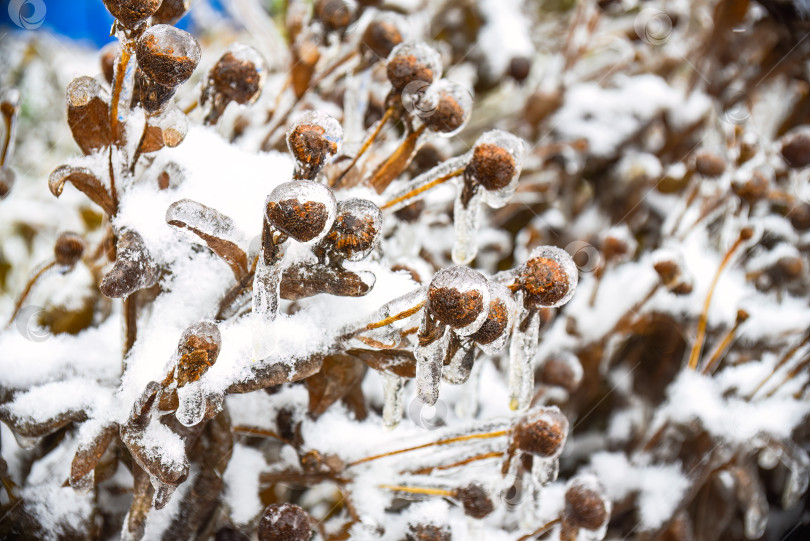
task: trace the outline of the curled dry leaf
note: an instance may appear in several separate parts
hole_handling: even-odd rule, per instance
[[[136,231],[128,230],[119,237],[116,247],[116,259],[112,269],[101,279],[100,290],[105,296],[113,298],[121,298],[126,297],[138,290],[150,287],[156,283],[158,276],[158,270],[140,235]]]
[[[66,95],[68,123],[75,141],[86,155],[110,146],[111,138],[109,116],[109,105],[103,87],[92,77],[84,76],[74,79],[68,86]]]
[[[361,382],[366,370],[365,365],[353,356],[344,354],[336,354],[325,357],[321,370],[304,381],[309,393],[309,412],[316,416],[322,414],[333,404],[347,395],[355,385]]]
[[[375,282],[373,274],[366,272],[360,274],[350,271],[319,264],[302,263],[294,265],[284,270],[280,286],[280,294],[282,298],[289,300],[297,300],[323,293],[337,296],[352,297],[364,296],[370,291]]]
[[[182,229],[186,229],[197,236],[218,256],[228,264],[237,280],[245,276],[248,271],[248,265],[247,256],[237,243],[242,236],[231,219],[214,209],[188,199],[183,199],[172,204],[166,212],[166,221],[169,225]]]
[[[76,167],[69,165],[63,165],[54,170],[49,177],[49,189],[56,197],[60,196],[64,188],[65,183],[70,182],[80,191],[86,195],[89,199],[100,206],[108,216],[113,216],[116,212],[116,205],[111,196],[100,180],[89,168],[81,167]]]

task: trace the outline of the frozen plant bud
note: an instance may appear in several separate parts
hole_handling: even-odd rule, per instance
[[[332,117],[320,111],[308,111],[297,116],[287,132],[287,145],[296,162],[296,178],[312,180],[326,163],[339,151],[342,142],[343,130],[339,123]]]
[[[525,155],[525,144],[522,139],[502,130],[490,130],[481,135],[477,140],[469,163],[465,169],[465,179],[469,178],[490,192],[506,191],[510,197],[516,185]]]
[[[337,215],[330,231],[324,240],[328,250],[342,258],[352,261],[359,261],[366,257],[379,242],[382,224],[382,214],[380,208],[369,200],[353,198],[338,203],[337,210]]]
[[[508,70],[509,76],[516,80],[518,82],[523,82],[529,75],[531,67],[531,61],[528,57],[521,56],[511,58]]]
[[[460,488],[455,491],[455,496],[462,504],[465,514],[477,519],[482,519],[494,511],[494,506],[492,500],[484,489],[480,485],[472,484],[465,487]]]
[[[575,263],[569,254],[560,248],[549,246],[544,246],[533,251],[529,260],[521,267],[514,283],[509,287],[514,291],[522,291],[524,306],[528,309],[537,309],[545,307],[556,307],[566,304],[572,297],[578,281],[578,273]]]
[[[563,388],[570,393],[577,389],[582,379],[582,368],[577,358],[573,354],[569,354],[566,358],[553,357],[545,361],[542,366],[539,377],[541,384],[552,386]]]
[[[575,477],[569,482],[565,495],[565,507],[563,515],[563,519],[568,525],[593,531],[600,529],[608,521],[610,510],[602,488],[597,479],[592,476]]]
[[[430,130],[448,136],[458,133],[464,126],[470,117],[472,106],[472,98],[469,92],[460,85],[446,80],[441,80],[429,88],[419,104],[418,111],[426,111],[421,115],[424,122]]]
[[[517,423],[513,430],[513,439],[515,447],[523,452],[543,458],[557,458],[561,453],[566,441],[568,432],[568,420],[555,406],[546,408],[541,408],[531,411]]]
[[[695,161],[695,170],[704,177],[713,178],[719,177],[725,172],[726,164],[723,158],[712,153],[703,151],[697,155]]]
[[[136,47],[136,53],[138,64],[143,72],[153,81],[166,87],[175,88],[185,82],[192,74],[199,62],[201,54],[200,48],[195,37],[187,32],[166,24],[158,24],[147,29],[138,39]]]
[[[793,168],[802,168],[810,165],[810,131],[804,126],[793,130],[782,138],[782,143],[781,154],[789,166]]]
[[[399,45],[403,39],[402,34],[393,19],[387,18],[382,18],[370,22],[363,33],[362,40],[362,46],[378,58],[387,58],[395,46]]]
[[[173,25],[179,21],[187,12],[191,4],[191,0],[163,0],[159,8],[152,17],[151,24],[164,24]]]
[[[747,180],[743,181],[732,181],[732,189],[736,195],[749,204],[753,204],[767,197],[770,190],[770,179],[761,171],[755,170]]]
[[[178,343],[177,351],[178,361],[175,377],[179,388],[189,383],[199,380],[216,361],[221,347],[221,336],[218,328],[213,322],[203,321],[192,325],[184,331]]]
[[[276,503],[268,506],[264,511],[258,527],[258,541],[307,541],[311,538],[310,516],[299,506],[287,503]]]
[[[387,75],[395,93],[401,93],[407,85],[413,82],[420,82],[428,85],[440,79],[442,70],[441,58],[436,50],[422,42],[401,43],[392,50],[387,60]]]
[[[8,167],[2,166],[4,167],[0,167],[0,200],[4,199],[10,192],[15,182],[15,174],[13,170]]]
[[[327,30],[343,30],[351,23],[353,16],[353,11],[350,4],[345,0],[316,0],[314,7],[314,18],[322,22],[324,26]]]
[[[329,188],[313,181],[301,180],[281,184],[274,189],[268,197],[266,204],[266,219],[268,223],[283,233],[300,242],[309,242],[323,237],[330,229],[334,221],[336,213],[336,204],[334,196]]]
[[[140,235],[132,230],[127,230],[119,237],[116,248],[116,259],[112,269],[101,279],[100,290],[105,296],[113,298],[123,298],[138,290],[153,286],[157,280],[157,269]]]
[[[66,94],[68,123],[75,141],[86,155],[106,147],[109,146],[111,138],[110,132],[109,109],[106,96],[106,92],[94,78],[84,76],[74,79],[68,86]]]
[[[685,295],[691,293],[692,289],[692,283],[682,272],[683,267],[676,255],[663,252],[658,254],[653,266],[660,279],[662,284],[671,292],[677,295]]]
[[[408,541],[452,541],[451,531],[445,526],[441,526],[430,524],[409,524],[405,539]]]
[[[71,232],[64,232],[58,237],[54,247],[54,253],[57,264],[66,267],[73,267],[80,259],[84,251],[85,245],[83,239],[75,233]]]
[[[428,299],[426,307],[430,314],[440,322],[449,326],[461,334],[467,335],[478,330],[486,319],[490,300],[489,287],[486,279],[481,273],[467,267],[452,266],[438,271],[430,284],[427,295]]]
[[[103,0],[106,7],[111,14],[126,27],[133,28],[147,19],[157,11],[161,4],[161,0]]]
[[[238,43],[233,43],[209,72],[207,85],[214,94],[221,96],[223,100],[228,102],[232,101],[242,105],[254,102],[260,95],[266,72],[263,60],[257,51],[249,46]]]
[[[469,337],[478,344],[489,344],[493,342],[504,335],[508,328],[509,318],[506,303],[500,299],[493,299],[490,303],[489,312],[487,318],[479,329]]]

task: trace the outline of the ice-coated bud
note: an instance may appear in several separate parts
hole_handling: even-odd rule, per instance
[[[604,490],[597,478],[591,475],[584,475],[570,479],[565,494],[565,506],[563,514],[563,519],[568,525],[593,531],[599,530],[608,521],[610,514],[610,505],[604,494]]]
[[[208,92],[221,96],[224,101],[228,102],[232,101],[242,105],[252,103],[258,98],[261,92],[266,74],[265,63],[260,54],[252,47],[239,43],[232,43],[209,72],[205,97],[207,97]]]
[[[337,206],[334,196],[328,187],[312,181],[301,180],[283,183],[276,187],[267,198],[266,205],[266,219],[268,223],[283,233],[300,242],[306,242],[318,240],[328,233],[335,219]]]
[[[99,287],[101,291],[105,296],[113,298],[123,298],[138,290],[152,286],[156,283],[158,276],[158,271],[152,258],[143,241],[141,235],[131,230],[127,230],[119,237],[116,248],[116,261],[112,268],[103,278]]]
[[[162,2],[157,10],[152,17],[152,24],[163,24],[174,25],[186,14],[191,4],[191,0],[162,0]]]
[[[409,42],[397,45],[390,53],[387,63],[387,76],[395,92],[399,93],[403,91],[408,84],[415,82],[430,84],[441,79],[442,69],[441,57],[437,51],[423,42]]]
[[[432,280],[428,289],[427,309],[432,316],[442,323],[452,327],[457,334],[464,336],[471,334],[480,329],[487,317],[490,300],[490,289],[486,278],[479,272],[467,267],[451,266],[436,273]]]
[[[516,448],[523,452],[543,458],[557,458],[561,453],[567,439],[569,423],[567,419],[556,406],[551,407],[542,407],[528,412],[515,426],[513,430],[513,440]]]
[[[552,246],[543,246],[534,250],[531,254],[529,260],[520,267],[516,280],[510,287],[513,291],[519,291],[523,293],[524,306],[528,309],[535,309],[547,307],[557,307],[565,304],[572,298],[578,282],[578,271],[574,262],[570,255],[562,249]]]
[[[147,29],[139,38],[136,45],[136,55],[138,63],[141,69],[152,81],[171,88],[175,88],[189,79],[199,62],[201,54],[200,48],[196,38],[187,32],[166,24],[158,24]]]
[[[802,125],[788,132],[781,140],[781,154],[789,167],[798,169],[810,165],[810,130],[806,125]]]
[[[314,7],[314,18],[322,23],[327,30],[342,30],[349,26],[353,18],[354,14],[351,4],[345,0],[316,0]]]
[[[471,114],[472,108],[472,98],[470,92],[460,85],[449,80],[441,80],[430,86],[420,100],[418,109],[423,112],[420,116],[430,130],[448,137],[457,133],[466,125]]]
[[[496,129],[485,132],[476,141],[470,161],[465,170],[465,176],[474,181],[489,192],[508,192],[509,197],[514,191],[525,158],[526,146],[522,139],[505,131]]]
[[[126,27],[132,28],[145,21],[157,11],[161,4],[161,0],[103,0],[106,7],[111,14]]]
[[[330,252],[349,261],[358,261],[364,259],[374,248],[378,244],[382,227],[382,213],[379,207],[367,199],[351,198],[338,203],[337,210],[337,215],[330,231],[324,239],[324,243]]]
[[[343,130],[340,124],[331,116],[320,111],[307,111],[296,116],[286,135],[288,148],[296,161],[296,177],[312,180],[326,163],[338,152],[342,144]]]
[[[403,41],[402,33],[393,17],[381,17],[370,22],[364,31],[362,38],[362,44],[363,48],[369,51],[378,58],[387,58],[393,49]]]
[[[450,529],[446,526],[441,526],[433,524],[410,523],[406,534],[405,541],[452,541],[452,537]]]
[[[494,505],[486,490],[479,485],[472,484],[465,487],[460,488],[455,491],[455,496],[462,504],[465,514],[477,519],[482,519],[494,511]]]
[[[179,388],[189,383],[199,380],[216,361],[221,347],[221,336],[218,327],[213,322],[203,321],[192,325],[184,331],[178,343],[177,351],[178,359],[175,377]]]
[[[83,240],[78,234],[71,232],[65,232],[60,234],[54,246],[54,254],[57,264],[66,267],[73,267],[79,260],[84,252],[85,244]]]
[[[268,506],[264,511],[258,527],[258,541],[307,541],[311,538],[310,516],[299,506],[287,503],[276,503]]]
[[[491,296],[487,318],[478,330],[469,336],[486,352],[492,354],[503,348],[509,335],[516,310],[515,304],[507,288],[499,283],[490,282]]]

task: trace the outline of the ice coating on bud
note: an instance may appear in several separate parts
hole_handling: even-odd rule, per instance
[[[337,204],[331,190],[322,184],[306,180],[298,180],[280,184],[269,195],[266,202],[265,218],[267,222],[283,233],[296,240],[303,243],[320,240],[328,233],[335,220],[337,209]]]
[[[564,447],[567,438],[569,425],[568,420],[556,406],[542,407],[527,412],[516,424],[513,429],[513,441],[516,448],[521,451],[545,459],[555,459],[559,457]]]
[[[200,48],[196,38],[187,32],[166,24],[158,24],[147,29],[139,38],[136,45],[136,53],[138,64],[143,72],[153,81],[165,86],[174,88],[185,82],[191,75],[199,62],[201,54]]]
[[[165,146],[172,148],[177,146],[184,140],[188,130],[188,118],[177,106],[168,106],[158,115],[150,119],[160,130]]]
[[[503,349],[510,335],[514,320],[514,316],[517,311],[516,305],[509,290],[504,285],[494,282],[490,282],[491,298],[487,318],[478,330],[469,337],[487,354],[494,354]]]
[[[429,86],[419,101],[418,109],[421,113],[419,115],[430,130],[446,137],[453,136],[463,129],[471,115],[473,102],[470,91],[458,83],[443,79]]]
[[[232,101],[242,105],[255,102],[261,94],[267,71],[264,60],[254,48],[241,43],[232,43],[209,72],[207,81],[202,98],[203,102],[218,96],[226,103]]]
[[[476,141],[470,161],[465,170],[465,175],[485,189],[485,200],[488,205],[495,208],[503,207],[512,196],[517,186],[518,180],[526,154],[526,145],[523,139],[503,130],[496,129],[485,132]]]
[[[565,506],[563,513],[564,529],[573,527],[601,533],[601,536],[595,538],[602,539],[607,526],[611,511],[611,502],[605,495],[604,487],[594,475],[586,474],[572,478],[567,484],[564,500]]]
[[[177,351],[178,359],[176,371],[176,378],[179,388],[190,382],[196,381],[215,363],[221,348],[221,334],[216,324],[209,321],[202,321],[189,326],[183,333],[178,343]]]
[[[392,85],[395,92],[402,92],[408,84],[415,82],[430,84],[440,79],[442,74],[442,63],[440,55],[436,50],[422,41],[401,43],[394,48],[388,57],[386,69],[388,78]]]
[[[387,12],[383,12],[368,24],[362,35],[362,46],[378,58],[387,58],[390,54],[394,47],[402,43],[403,35],[401,28],[402,23],[401,19]]]
[[[347,27],[351,22],[354,16],[353,4],[345,0],[316,0],[314,7],[314,15],[315,19],[323,23],[327,30],[341,30]]]
[[[174,25],[183,17],[190,8],[191,0],[162,0],[160,6],[152,17],[152,24],[167,24]]]
[[[578,281],[578,271],[575,263],[570,255],[564,250],[554,246],[542,246],[533,250],[527,262],[519,268],[515,282],[510,288],[514,291],[521,291],[523,298],[524,306],[528,309],[559,307],[570,301],[575,291]]]
[[[288,148],[296,161],[296,178],[300,178],[312,180],[326,163],[338,152],[342,144],[343,130],[339,122],[329,115],[321,111],[305,111],[295,117],[286,134]]]
[[[434,276],[428,289],[428,301],[426,309],[437,321],[452,328],[455,333],[461,336],[468,336],[476,332],[482,326],[488,315],[490,296],[490,291],[487,279],[479,272],[467,267],[451,266],[437,272]]]
[[[258,541],[308,541],[311,536],[310,517],[302,508],[296,505],[287,503],[275,503],[268,506],[263,512],[258,529]]]
[[[368,199],[352,198],[337,203],[337,215],[331,229],[324,240],[329,251],[349,261],[358,261],[363,259],[378,245],[382,227],[382,213],[379,207]]]
[[[110,13],[119,21],[127,27],[131,28],[145,21],[158,10],[161,4],[162,0],[103,0],[104,4]]]

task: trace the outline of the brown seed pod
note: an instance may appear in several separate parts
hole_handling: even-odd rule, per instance
[[[336,203],[331,190],[321,184],[305,180],[284,183],[275,188],[268,197],[266,204],[266,219],[268,223],[283,233],[300,242],[309,242],[327,233],[334,220],[336,211]]]
[[[216,324],[208,321],[202,321],[192,325],[184,331],[178,343],[177,352],[178,360],[175,377],[179,387],[198,380],[215,362],[219,354],[221,346],[221,334]]]
[[[66,94],[68,123],[75,141],[86,155],[109,146],[111,140],[109,116],[109,107],[106,96],[106,92],[94,78],[85,76],[74,79],[68,86]]]
[[[186,14],[191,4],[191,0],[162,0],[159,8],[153,15],[151,20],[152,24],[163,24],[174,25]]]
[[[406,533],[406,541],[452,541],[452,536],[450,530],[447,526],[441,526],[430,524],[415,524],[411,523],[408,527],[408,531]]]
[[[571,257],[565,252],[559,248],[547,246],[534,251],[531,258],[520,268],[517,278],[509,288],[513,291],[522,291],[524,296],[524,306],[528,309],[559,306],[567,302],[572,296],[577,283],[577,270]]]
[[[362,47],[378,58],[387,58],[395,46],[399,45],[403,39],[402,35],[396,24],[392,21],[383,19],[371,21],[366,28],[362,37]]]
[[[199,63],[201,52],[196,39],[189,33],[169,25],[159,24],[149,28],[139,38],[136,45],[136,53],[138,64],[146,76],[153,81],[165,86],[173,88],[178,86],[188,80]]]
[[[726,164],[724,159],[712,153],[703,151],[705,152],[698,153],[695,160],[695,170],[704,177],[713,178],[719,177],[725,172]]]
[[[112,85],[114,75],[115,61],[120,49],[118,41],[109,43],[102,48],[100,52],[100,61],[102,73],[106,81],[110,85]]]
[[[569,360],[553,357],[548,359],[544,362],[539,375],[539,380],[542,384],[551,386],[560,387],[570,393],[576,390],[579,386],[582,376],[582,369],[578,365],[578,361],[575,357]]]
[[[357,261],[363,259],[372,251],[379,241],[382,225],[382,213],[378,206],[366,199],[352,198],[338,202],[336,219],[331,229],[322,242],[326,250],[337,257],[351,261]]]
[[[111,14],[127,28],[133,28],[139,24],[144,22],[157,11],[161,4],[161,0],[103,0],[106,7]]]
[[[55,261],[60,265],[66,267],[73,267],[80,259],[83,253],[85,246],[83,239],[75,233],[71,232],[64,232],[58,237],[54,247]]]
[[[320,111],[308,111],[297,116],[286,134],[288,148],[296,161],[296,178],[312,180],[322,168],[338,151],[342,142],[343,132],[342,127],[334,118]]]
[[[753,204],[767,197],[770,190],[770,181],[766,175],[760,171],[754,171],[748,179],[742,182],[732,181],[732,189],[736,195],[749,204]]]
[[[258,527],[258,541],[307,541],[311,538],[310,516],[299,506],[287,503],[276,503],[268,506],[264,511]]]
[[[494,506],[492,501],[486,491],[480,485],[473,484],[460,488],[455,491],[455,496],[462,504],[465,514],[474,518],[481,519],[485,517],[494,511]]]
[[[782,145],[781,154],[789,166],[793,168],[802,168],[810,165],[810,131],[805,127],[794,130],[782,139]]]
[[[314,18],[322,23],[328,31],[342,30],[349,26],[353,18],[353,11],[349,3],[344,0],[316,0],[314,7]]]
[[[152,114],[159,112],[171,101],[176,92],[176,87],[166,86],[151,80],[140,71],[136,75],[136,85],[139,102],[143,107],[147,113]]]
[[[11,191],[14,185],[15,181],[15,175],[14,171],[10,168],[3,165],[0,169],[0,200],[5,199]]]
[[[386,67],[387,75],[395,93],[400,93],[411,83],[417,82],[428,85],[440,79],[442,69],[440,56],[436,51],[424,43],[419,42],[415,43],[402,43],[396,46],[390,53]]]
[[[477,321],[483,322],[486,317],[485,307],[489,306],[489,291],[486,279],[480,273],[466,267],[453,266],[440,270],[434,277],[428,289],[427,298],[427,311],[440,322],[456,329],[468,327]]]
[[[465,176],[469,176],[477,182],[487,190],[500,190],[511,183],[517,171],[516,164],[514,158],[505,148],[492,144],[479,144],[474,148],[472,158],[465,170]]]
[[[507,330],[509,319],[506,303],[502,300],[496,298],[491,301],[487,318],[479,329],[469,337],[479,344],[490,344],[502,336]]]
[[[242,105],[254,102],[261,93],[265,72],[264,63],[257,51],[251,47],[237,43],[230,46],[209,72],[207,85],[213,95],[220,96],[223,101],[228,102],[232,101]]]
[[[100,285],[100,290],[105,296],[113,298],[123,298],[138,290],[150,287],[157,281],[158,273],[157,268],[140,235],[132,230],[127,230],[119,237],[116,248],[116,261],[112,268],[103,278]]]
[[[529,58],[522,56],[514,57],[510,60],[508,71],[509,76],[516,80],[518,82],[523,82],[529,75],[531,68],[531,61]]]
[[[424,118],[425,123],[431,131],[447,134],[455,133],[463,127],[469,117],[470,109],[461,96],[448,91],[440,90],[435,100],[435,106],[429,115]]]
[[[545,458],[556,458],[561,453],[566,441],[568,430],[568,419],[555,407],[548,407],[535,410],[530,412],[516,424],[513,430],[513,443],[520,451]]]
[[[596,478],[575,478],[571,480],[565,494],[565,508],[563,514],[564,520],[571,525],[588,530],[597,530],[603,526],[609,517],[609,510],[602,490]]]

